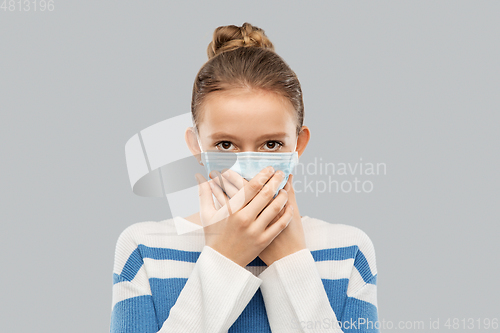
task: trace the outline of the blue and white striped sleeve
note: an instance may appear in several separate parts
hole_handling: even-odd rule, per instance
[[[121,233],[116,244],[113,272],[112,305],[110,333],[127,332],[133,332],[156,333],[159,329],[150,286],[143,260],[136,241],[134,229],[137,229],[138,224],[128,227]]]
[[[245,308],[259,287],[262,281],[249,271],[229,259],[205,244],[189,277],[172,307],[166,320],[159,322],[152,294],[148,276],[140,250],[143,245],[138,242],[138,236],[141,232],[140,223],[127,228],[119,237],[116,248],[113,275],[112,309],[110,333],[127,332],[154,333],[181,332],[203,333],[210,332],[226,332]],[[155,296],[161,299],[162,295]]]
[[[372,242],[365,233],[359,229],[350,227],[356,231],[349,234],[346,242],[357,244],[342,248],[314,251],[316,255],[322,254],[329,257],[319,258],[320,262],[325,263],[332,262],[330,266],[321,265],[322,271],[326,271],[335,276],[346,276],[334,283],[330,280],[322,280],[313,255],[310,250],[304,249],[277,260],[259,275],[263,282],[261,288],[270,325],[273,331],[277,333],[306,332],[327,332],[334,333],[357,332],[379,332],[378,327],[376,284],[376,275],[375,254]],[[347,262],[351,262],[351,270],[344,272],[335,270],[343,268]],[[335,306],[335,312],[331,301],[335,304],[342,302],[343,306]],[[346,288],[342,287],[343,281],[349,278]],[[330,257],[339,254],[338,258]]]
[[[354,264],[348,284],[346,301],[344,307],[342,315],[340,317],[340,322],[343,332],[376,333],[380,332],[380,325],[378,315],[377,292],[377,272],[375,252],[373,244],[369,237],[365,233],[360,230],[360,239],[354,260]]]

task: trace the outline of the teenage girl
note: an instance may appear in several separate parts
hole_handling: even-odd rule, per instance
[[[379,332],[376,284],[377,273],[374,247],[368,236],[358,228],[300,215],[293,187],[293,174],[289,175],[286,185],[273,197],[286,175],[279,170],[268,167],[248,181],[232,170],[211,175],[209,180],[198,174],[200,202],[200,212],[187,217],[178,216],[161,222],[142,222],[131,225],[122,232],[117,243],[115,256],[111,332]],[[208,60],[199,71],[195,79],[191,105],[193,126],[186,130],[185,139],[191,152],[199,160],[202,152],[215,150],[229,152],[297,152],[299,156],[304,152],[310,137],[310,129],[303,125],[304,109],[301,87],[297,76],[277,53],[263,30],[245,22],[241,27],[232,25],[217,27],[208,48]],[[199,227],[192,232],[181,235],[175,233],[179,224]]]

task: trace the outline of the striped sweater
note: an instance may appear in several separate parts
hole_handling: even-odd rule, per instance
[[[159,222],[141,222],[130,225],[119,236],[116,245],[113,274],[112,303],[110,333],[125,332],[179,332],[183,333],[240,332],[379,332],[376,286],[377,274],[374,246],[368,236],[358,228],[342,224],[333,224],[303,215],[302,220],[307,248],[294,253],[273,262],[269,267],[258,257],[244,268],[229,259],[205,244],[203,228],[181,217],[177,217]],[[178,234],[181,229],[191,228],[191,232]]]

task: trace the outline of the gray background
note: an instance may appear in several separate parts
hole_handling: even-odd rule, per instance
[[[205,51],[216,26],[249,22],[264,29],[279,53],[300,76],[306,110],[305,123],[313,131],[310,143],[300,161],[305,163],[316,159],[335,163],[378,162],[387,164],[387,175],[365,176],[375,185],[372,193],[302,193],[297,196],[301,213],[333,223],[346,223],[363,229],[372,239],[377,253],[379,317],[386,321],[425,321],[440,319],[441,331],[447,318],[493,318],[498,315],[499,158],[500,54],[500,3],[495,1],[451,1],[305,2],[301,3],[213,1],[206,3],[159,1],[56,1],[53,12],[0,12],[1,205],[2,265],[2,331],[73,332],[109,331],[114,246],[121,231],[135,222],[171,218],[166,199],[134,196],[129,183],[124,154],[125,142],[139,131],[162,120],[189,111],[193,78],[207,58]]]

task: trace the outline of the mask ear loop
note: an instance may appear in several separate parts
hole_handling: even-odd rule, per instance
[[[298,139],[298,136],[296,142],[295,140],[295,145],[293,151],[292,149],[292,153],[297,152],[298,155],[297,149],[296,151],[297,147]]]
[[[202,147],[200,138],[199,137],[198,131],[196,127],[194,127],[194,131],[196,135],[198,144],[200,149],[200,155],[204,152]],[[204,165],[203,164],[201,161],[201,157],[199,163],[200,165]]]

